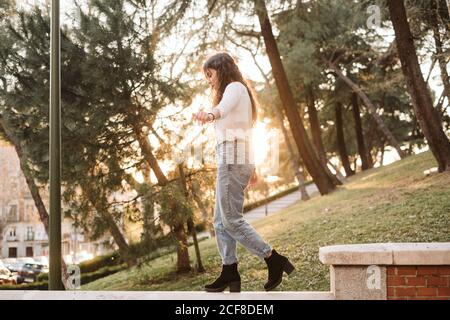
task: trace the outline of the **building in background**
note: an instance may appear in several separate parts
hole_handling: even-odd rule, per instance
[[[49,251],[48,238],[29,190],[25,179],[20,168],[20,163],[16,153],[14,147],[0,140],[0,258],[12,258],[27,257],[48,256]],[[85,260],[110,251],[115,248],[112,238],[108,235],[94,242],[89,241],[87,236],[80,232],[75,232],[71,219],[63,219],[62,224],[62,253],[68,261],[73,256],[76,261]],[[48,204],[48,193],[41,190],[41,196],[45,204]]]

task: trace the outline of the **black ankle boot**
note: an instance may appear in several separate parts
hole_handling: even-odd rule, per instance
[[[240,292],[241,288],[241,279],[237,269],[237,263],[229,265],[222,265],[222,271],[220,275],[213,283],[209,284],[204,287],[207,292],[221,292],[225,290],[229,285],[230,292]]]
[[[287,273],[288,275],[292,273],[295,269],[294,267],[286,257],[279,254],[277,252],[274,248],[270,257],[268,258],[264,258],[268,267],[268,280],[264,286],[265,290],[268,291],[272,290],[280,284],[282,280],[283,271]]]

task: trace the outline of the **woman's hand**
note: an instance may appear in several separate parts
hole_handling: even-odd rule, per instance
[[[207,122],[209,122],[213,120],[213,116],[209,113],[203,111],[199,111],[201,112],[194,113],[192,119],[192,120],[196,120],[202,124],[202,125]]]
[[[252,176],[251,176],[248,184],[246,188],[247,189],[251,188],[257,183],[258,179],[257,172],[256,174],[256,169],[254,169]]]

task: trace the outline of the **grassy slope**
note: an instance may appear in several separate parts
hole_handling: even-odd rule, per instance
[[[339,244],[382,242],[413,242],[450,241],[450,173],[435,174],[425,177],[423,171],[437,165],[429,151],[380,168],[372,169],[349,178],[346,184],[328,196],[316,196],[306,203],[299,202],[283,210],[277,214],[256,222],[254,226],[269,243],[292,260],[298,271],[294,277],[286,278],[276,290],[329,290],[329,276],[328,267],[321,264],[318,258],[318,251],[321,246]],[[214,279],[220,271],[221,265],[214,238],[200,242],[203,261],[207,272],[203,274],[190,273],[178,276],[174,271],[175,255],[171,254],[156,259],[138,268],[122,271],[83,286],[83,290],[201,290],[204,284]],[[238,244],[239,268],[243,282],[242,291],[261,291],[267,275],[265,263],[251,254],[242,246]],[[190,248],[191,260],[195,257],[194,250]]]

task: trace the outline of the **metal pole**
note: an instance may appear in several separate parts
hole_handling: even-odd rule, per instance
[[[62,282],[61,259],[61,176],[61,170],[60,166],[61,156],[61,140],[60,117],[60,110],[61,106],[60,99],[60,24],[59,18],[60,5],[59,0],[52,0],[51,7],[51,22],[50,45],[50,117],[49,121],[50,131],[50,144],[49,149],[50,155],[49,159],[50,165],[49,171],[50,179],[50,204],[49,227],[49,290],[65,290]]]

